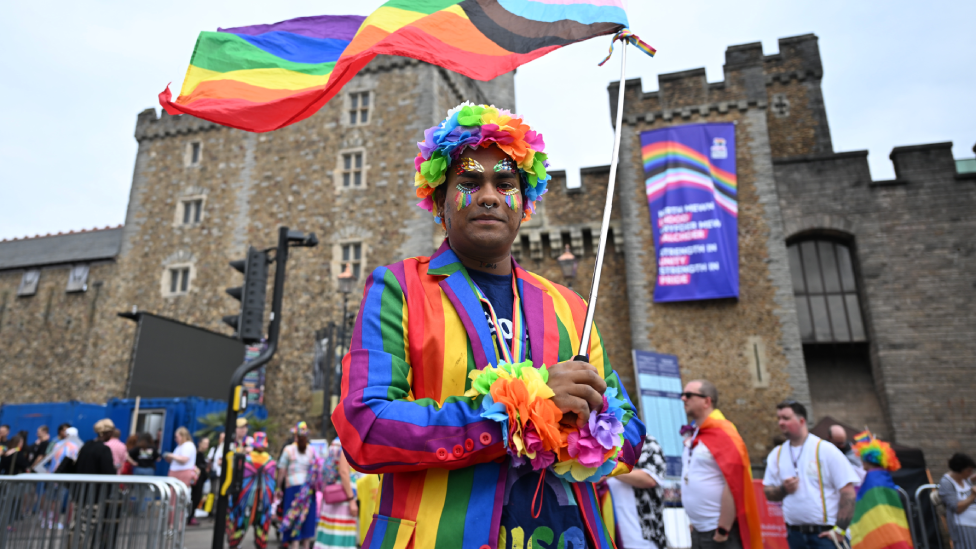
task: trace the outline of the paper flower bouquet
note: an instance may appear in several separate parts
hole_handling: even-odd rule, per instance
[[[516,466],[529,462],[535,471],[551,467],[556,475],[570,482],[595,482],[616,468],[618,454],[623,444],[623,400],[618,399],[616,388],[608,388],[603,396],[602,410],[591,412],[589,421],[580,428],[575,425],[561,424],[562,414],[553,401],[554,392],[548,387],[548,372],[546,366],[535,368],[530,360],[520,363],[512,364],[501,362],[497,366],[471,371],[472,388],[464,395],[474,397],[483,395],[481,416],[499,423],[507,451]]]

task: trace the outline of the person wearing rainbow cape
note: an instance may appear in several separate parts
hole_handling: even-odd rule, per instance
[[[691,525],[691,549],[701,549],[709,547],[724,547],[730,549],[763,549],[758,505],[755,495],[748,451],[734,424],[717,408],[719,394],[714,384],[706,380],[694,380],[687,383],[681,395],[685,411],[693,429],[682,453],[682,501]]]
[[[575,292],[523,269],[510,255],[521,224],[532,215],[550,180],[543,137],[520,116],[493,106],[465,103],[449,111],[446,120],[425,131],[415,163],[419,202],[447,232],[447,238],[433,256],[412,258],[374,270],[367,280],[348,355],[344,356],[341,400],[332,417],[350,465],[363,473],[383,473],[380,496],[363,548],[488,549],[533,546],[574,549],[614,547],[603,521],[593,483],[608,475],[629,472],[640,454],[645,430],[609,361],[598,331],[591,337],[587,362],[574,361],[583,328],[586,304]]]
[[[876,438],[867,430],[854,437],[855,442],[853,449],[861,459],[866,475],[857,493],[853,517],[850,525],[851,545],[852,549],[911,549],[913,544],[905,512],[896,486],[890,473],[898,470],[901,466],[899,461],[890,445]]]
[[[228,545],[232,549],[240,546],[250,525],[254,526],[254,545],[259,549],[265,549],[267,545],[267,537],[272,518],[271,509],[276,487],[276,462],[267,451],[268,445],[266,432],[256,432],[253,437],[246,437],[247,443],[253,449],[245,455],[242,486],[228,515],[227,521]]]

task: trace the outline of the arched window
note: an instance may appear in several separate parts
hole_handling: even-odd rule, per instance
[[[828,343],[865,342],[867,338],[863,323],[851,253],[845,244],[828,240],[806,240],[788,245],[790,267],[800,330],[803,343]]]
[[[827,415],[850,425],[869,425],[874,432],[885,433],[888,429],[871,366],[871,360],[856,278],[855,256],[851,247],[841,241],[821,236],[794,241],[788,244],[788,253],[804,358],[814,415],[811,424]]]

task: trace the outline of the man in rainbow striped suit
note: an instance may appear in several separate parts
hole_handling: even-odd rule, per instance
[[[374,270],[367,281],[349,352],[343,360],[342,398],[332,417],[350,464],[361,472],[383,474],[378,505],[363,548],[499,549],[537,547],[576,549],[613,547],[612,537],[602,521],[592,481],[608,474],[629,472],[640,453],[645,430],[609,362],[598,331],[591,338],[588,363],[573,360],[581,337],[586,305],[575,292],[522,269],[509,254],[521,223],[529,218],[549,179],[542,136],[527,126],[520,116],[492,106],[465,104],[449,111],[447,119],[426,131],[416,162],[417,195],[447,231],[447,239],[432,257],[416,257]],[[530,361],[542,372],[526,382],[530,393],[499,394],[493,384],[490,396],[474,390],[492,368]],[[528,425],[523,417],[541,417],[551,409],[556,417],[547,425],[540,419]],[[562,436],[560,444],[546,445],[544,431]]]

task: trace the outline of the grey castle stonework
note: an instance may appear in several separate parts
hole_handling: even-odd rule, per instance
[[[816,35],[780,39],[779,53],[765,56],[759,43],[728,47],[723,82],[707,82],[703,68],[659,76],[659,92],[644,93],[640,79],[623,82],[626,98],[617,191],[596,319],[612,362],[630,395],[637,401],[632,349],[677,354],[685,381],[705,377],[717,383],[721,408],[742,432],[755,465],[760,466],[777,433],[774,404],[791,396],[811,406],[814,422],[825,414],[859,427],[864,423],[896,442],[924,448],[933,472],[944,470],[947,455],[976,448],[972,373],[976,346],[976,178],[957,174],[948,143],[897,148],[892,152],[896,181],[871,181],[864,152],[833,152],[821,87],[823,75]],[[423,130],[441,120],[448,109],[467,99],[515,109],[513,73],[481,83],[433,66],[404,58],[378,57],[316,116],[275,132],[254,135],[186,116],[174,117],[148,110],[138,115],[135,136],[139,144],[125,225],[120,234],[86,239],[115,242],[116,256],[61,255],[67,240],[0,242],[0,256],[17,260],[0,270],[0,337],[11,345],[0,357],[0,398],[3,402],[92,401],[124,396],[135,325],[115,315],[136,308],[227,334],[219,318],[234,311],[237,303],[222,291],[239,280],[226,263],[241,256],[248,245],[271,246],[278,225],[318,233],[321,245],[291,254],[280,352],[267,371],[266,403],[281,429],[300,418],[311,419],[315,331],[340,318],[342,302],[335,279],[341,270],[344,245],[360,245],[360,292],[366,272],[409,256],[431,254],[445,234],[415,202],[412,161]],[[653,304],[656,265],[640,152],[640,132],[678,124],[734,121],[738,146],[740,299]],[[787,248],[794,241],[820,236],[841,240],[853,249],[870,353],[868,365],[856,374],[810,365],[800,334]],[[565,172],[556,172],[540,211],[523,227],[513,253],[523,267],[573,287],[586,295],[610,167],[598,166],[581,170],[582,187],[568,189]],[[65,294],[68,266],[90,261],[89,291]],[[555,258],[568,246],[582,260],[575,280],[564,280]],[[365,124],[349,122],[350,94],[369,94],[369,119]],[[34,296],[16,296],[25,269],[44,267]],[[167,271],[173,268],[189,268],[189,291],[169,293]],[[344,186],[345,155],[361,155],[360,186]],[[186,224],[184,207],[198,200],[201,217]],[[758,359],[770,378],[759,384],[752,375]],[[622,84],[614,81],[607,90],[612,111]],[[51,265],[50,257],[69,258]]]

